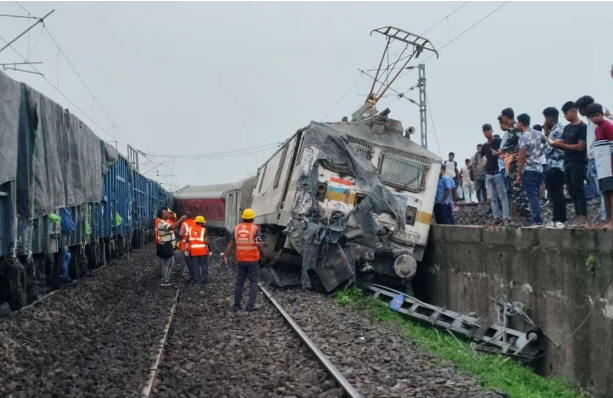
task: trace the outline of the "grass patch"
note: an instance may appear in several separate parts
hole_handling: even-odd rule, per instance
[[[506,357],[493,354],[476,354],[472,351],[469,342],[458,340],[446,332],[424,327],[408,320],[389,308],[383,302],[365,295],[357,287],[339,291],[334,297],[340,305],[349,306],[365,313],[376,322],[392,324],[397,327],[401,334],[420,345],[425,352],[438,359],[452,362],[457,369],[471,373],[488,389],[497,389],[503,391],[514,398],[585,398],[589,396],[576,391],[568,382],[560,378],[544,378],[536,374],[529,368],[513,361],[504,362]]]

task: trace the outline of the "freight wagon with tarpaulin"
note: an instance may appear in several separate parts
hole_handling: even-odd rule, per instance
[[[133,220],[139,219],[141,229],[144,224],[151,230],[155,217],[153,206],[170,205],[169,196],[156,183],[149,181],[144,185],[154,188],[149,191],[147,214],[149,219],[144,221],[140,214],[134,214],[135,174],[127,162],[114,148],[97,137],[84,123],[57,104],[23,83],[16,82],[0,71],[0,140],[2,144],[0,154],[0,302],[8,301],[12,309],[16,309],[61,285],[62,281],[80,277],[90,269],[118,256],[127,249],[134,230]]]

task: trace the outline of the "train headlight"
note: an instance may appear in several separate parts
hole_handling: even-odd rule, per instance
[[[412,277],[416,273],[417,267],[417,263],[413,256],[407,254],[403,254],[395,259],[394,264],[394,271],[399,277],[404,279]]]
[[[412,206],[407,206],[405,218],[405,223],[412,226],[416,223],[415,222],[417,212],[417,208]]]

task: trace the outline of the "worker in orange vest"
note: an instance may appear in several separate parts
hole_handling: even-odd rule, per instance
[[[242,222],[237,225],[223,255],[223,262],[227,265],[227,259],[233,246],[236,246],[237,276],[234,297],[234,312],[240,311],[243,290],[246,279],[249,279],[249,298],[246,309],[249,312],[257,311],[256,303],[259,266],[259,262],[261,257],[261,238],[258,226],[254,224],[255,212],[251,209],[245,209],[242,215]]]
[[[179,235],[181,237],[181,241],[179,245],[179,250],[184,253],[184,259],[189,272],[190,279],[189,282],[195,283],[193,265],[190,257],[187,251],[187,243],[189,239],[189,229],[195,225],[195,222],[190,211],[186,211],[184,215],[188,218],[181,224]]]
[[[194,275],[194,283],[204,284],[208,283],[208,260],[209,252],[207,242],[207,232],[204,226],[206,222],[203,216],[200,215],[195,218],[195,224],[189,228],[189,239],[187,243],[187,254],[191,259]]]

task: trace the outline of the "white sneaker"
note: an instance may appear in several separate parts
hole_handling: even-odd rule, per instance
[[[558,221],[556,222],[551,221],[547,223],[546,228],[553,229],[563,229],[565,228],[565,224],[561,222]]]

